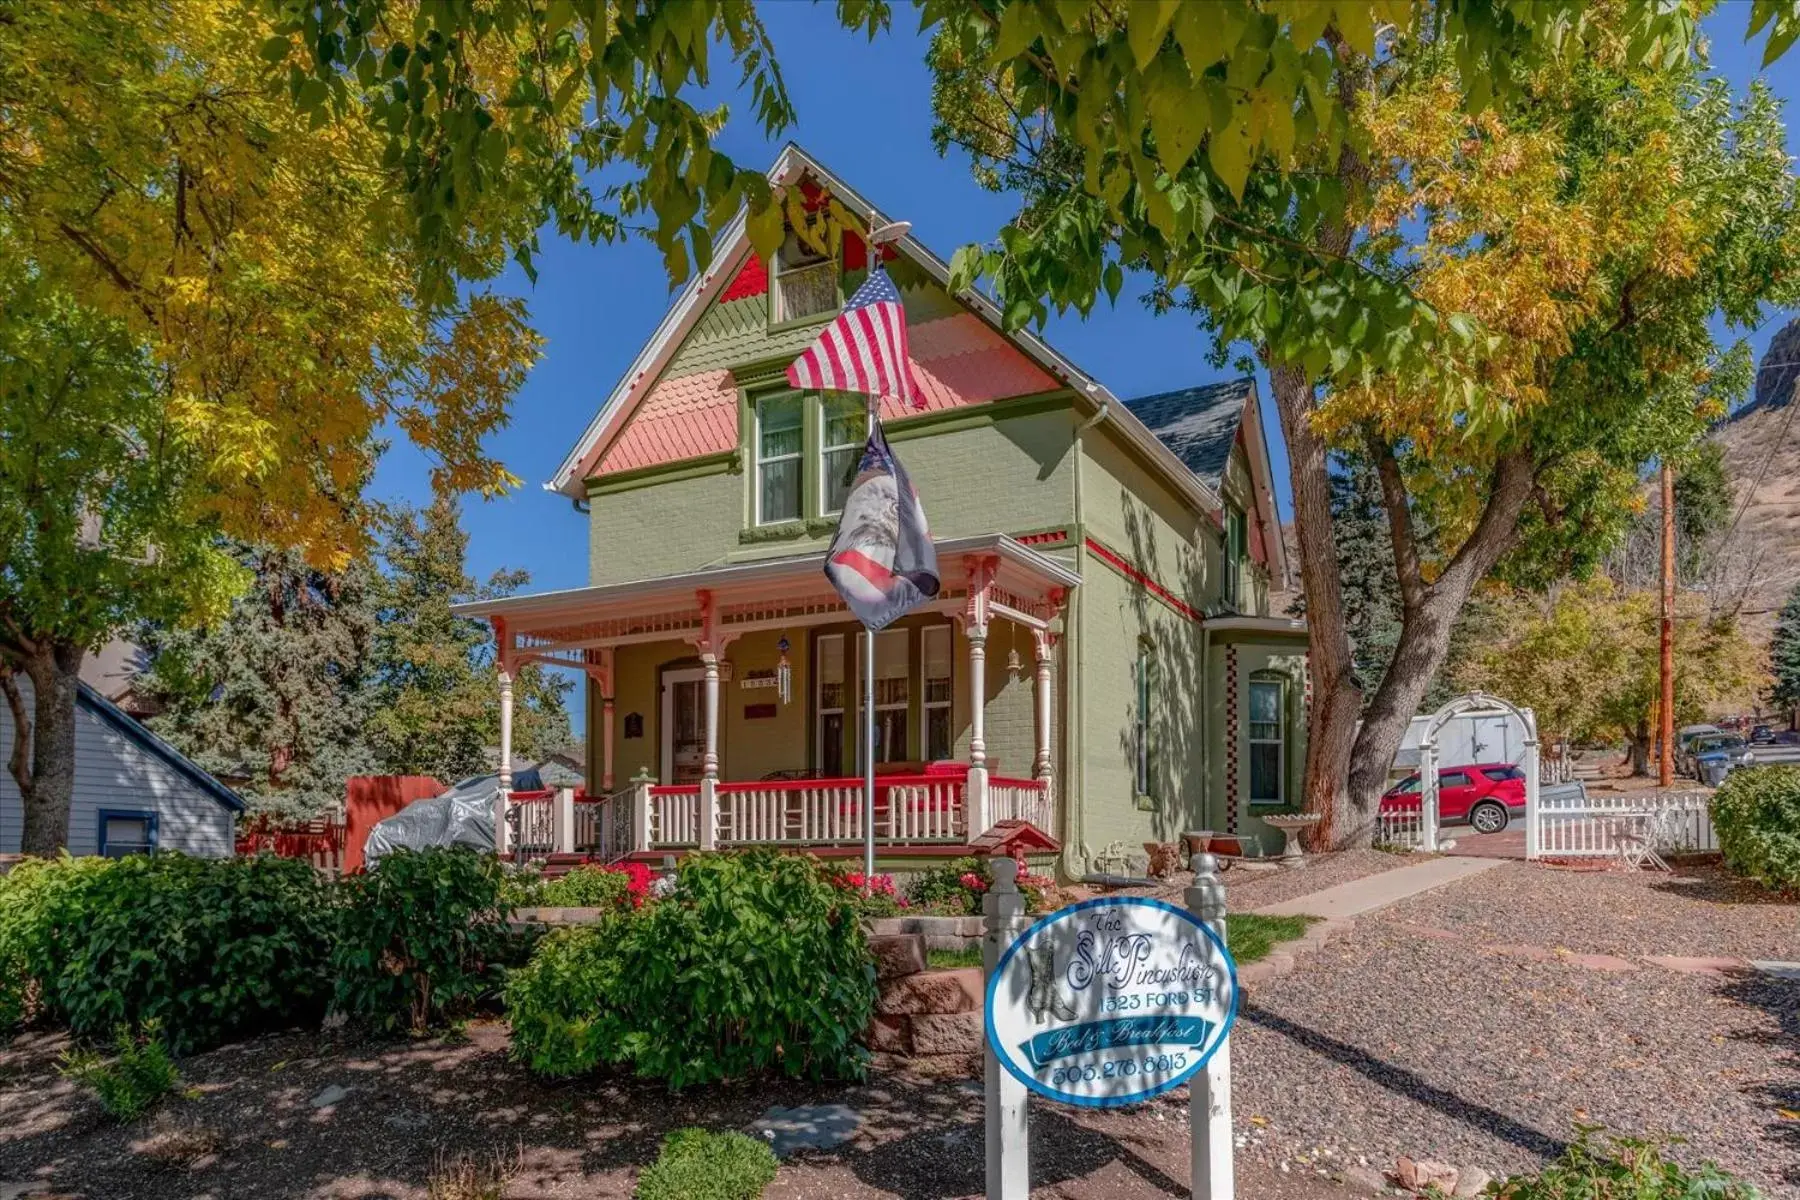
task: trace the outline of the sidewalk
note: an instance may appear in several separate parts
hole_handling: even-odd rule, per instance
[[[1254,911],[1266,916],[1307,915],[1331,920],[1348,918],[1379,909],[1450,882],[1468,877],[1501,865],[1506,860],[1468,857],[1444,857],[1430,859],[1417,864],[1368,876]]]

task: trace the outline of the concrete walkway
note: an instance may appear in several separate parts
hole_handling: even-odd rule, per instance
[[[1502,865],[1505,860],[1467,857],[1440,857],[1362,878],[1254,911],[1268,915],[1308,915],[1330,920],[1348,918],[1386,907],[1401,900]]]

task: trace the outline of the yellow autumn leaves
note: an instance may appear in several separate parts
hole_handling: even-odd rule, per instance
[[[483,438],[506,421],[506,405],[540,348],[518,301],[471,291],[446,310],[430,311],[416,300],[417,261],[383,141],[357,106],[322,119],[294,105],[287,78],[256,53],[272,34],[261,6],[196,0],[116,0],[105,4],[23,7],[0,30],[0,245],[82,303],[125,319],[147,349],[167,398],[169,429],[197,447],[206,479],[193,491],[196,519],[216,518],[225,533],[302,548],[320,565],[338,566],[367,547],[361,488],[372,468],[372,441],[386,426],[399,429],[429,456],[444,489],[491,493],[515,481],[482,450]],[[475,237],[467,248],[497,273],[500,251]]]

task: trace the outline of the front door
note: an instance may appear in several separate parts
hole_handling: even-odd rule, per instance
[[[696,668],[663,673],[661,705],[661,781],[666,784],[689,784],[699,782],[703,773],[705,746],[704,670]]]

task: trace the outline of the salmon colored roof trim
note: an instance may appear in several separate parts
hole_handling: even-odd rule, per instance
[[[739,435],[736,382],[727,369],[659,381],[604,455],[596,476],[668,464],[736,448]],[[909,336],[917,375],[925,394],[924,412],[939,411],[1054,390],[1055,381],[973,314],[961,313],[915,326]],[[883,401],[882,419],[895,420],[920,412],[894,397]]]
[[[1163,601],[1176,611],[1190,620],[1200,622],[1205,620],[1204,615],[1177,597],[1171,592],[1134,566],[1119,553],[1090,536],[1085,541],[1086,548],[1097,557]]]

